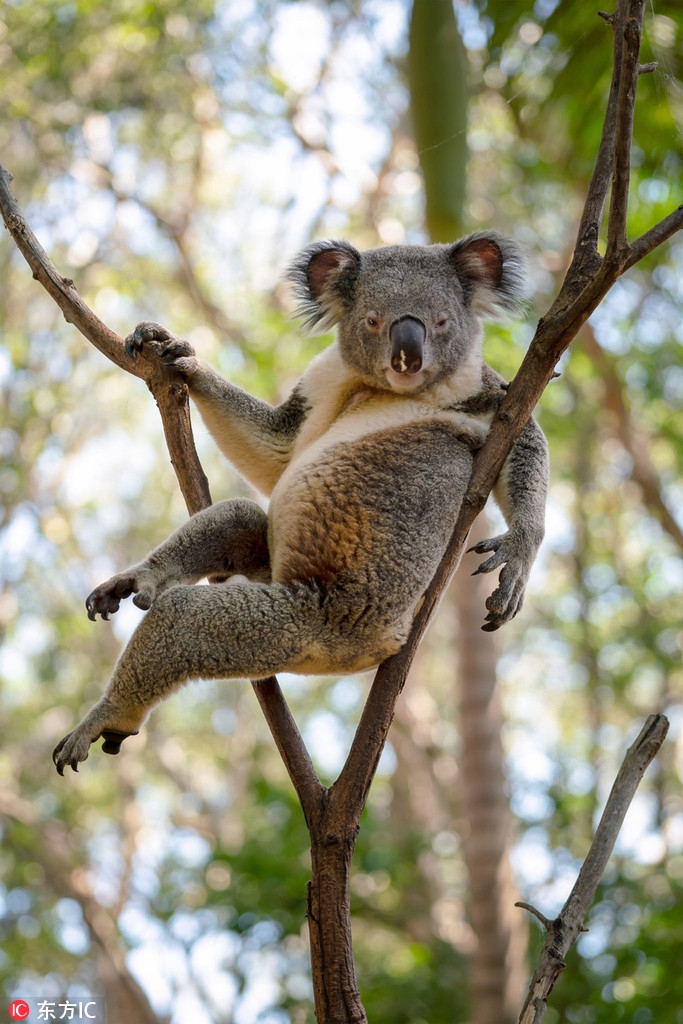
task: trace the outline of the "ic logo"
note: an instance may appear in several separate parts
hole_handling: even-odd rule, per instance
[[[28,1018],[30,1011],[29,1004],[23,1000],[19,999],[13,1001],[10,1005],[8,1010],[10,1017],[14,1020],[24,1021]]]

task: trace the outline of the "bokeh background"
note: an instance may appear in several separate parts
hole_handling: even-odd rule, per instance
[[[270,401],[281,400],[326,339],[301,337],[278,276],[288,257],[313,237],[346,237],[358,246],[442,240],[488,226],[511,233],[529,249],[534,305],[527,322],[487,329],[486,360],[511,378],[567,264],[600,132],[611,64],[611,30],[589,4],[536,0],[225,0],[12,0],[0,3],[0,153],[29,222],[58,266],[109,326],[124,336],[143,318],[162,320],[232,380]],[[351,884],[359,984],[370,1021],[388,1024],[503,1024],[515,1020],[541,932],[513,903],[522,896],[553,918],[570,890],[622,755],[649,712],[666,711],[671,735],[636,796],[590,917],[551,1000],[547,1024],[683,1024],[683,739],[683,538],[681,466],[683,443],[683,241],[674,239],[620,281],[577,338],[537,410],[553,455],[547,535],[522,614],[497,637],[480,632],[489,580],[471,579],[477,556],[468,555],[413,668],[364,817]],[[197,682],[169,701],[115,760],[95,752],[78,776],[56,777],[51,748],[101,692],[114,658],[141,614],[129,604],[109,623],[87,621],[82,601],[95,584],[140,557],[186,518],[153,402],[142,383],[111,365],[63,320],[3,231],[0,237],[0,628],[0,736],[0,981],[5,997],[106,994],[112,1022],[190,1024],[308,1024],[313,1018],[304,915],[309,862],[303,818],[249,685]],[[683,164],[682,15],[677,0],[653,0],[646,13],[643,59],[659,65],[639,82],[629,226],[633,238],[680,203]],[[368,676],[338,679],[281,679],[323,779],[336,778],[369,684]],[[197,442],[215,500],[248,492],[195,417]]]

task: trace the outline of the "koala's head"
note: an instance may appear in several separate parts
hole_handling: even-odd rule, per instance
[[[322,333],[337,325],[341,356],[369,385],[402,393],[417,391],[481,361],[481,320],[505,313],[520,313],[525,292],[524,261],[521,249],[514,241],[496,233],[482,231],[450,244],[389,246],[360,252],[346,241],[321,241],[311,244],[294,259],[285,276],[294,284],[298,314],[311,333]]]

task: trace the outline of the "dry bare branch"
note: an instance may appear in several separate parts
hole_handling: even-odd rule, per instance
[[[96,348],[121,368],[145,380],[157,403],[171,460],[189,511],[193,513],[211,504],[208,482],[197,456],[191,429],[189,409],[189,393],[186,385],[178,373],[158,363],[141,358],[133,359],[127,353],[123,340],[106,326],[80,297],[72,281],[59,273],[23,217],[11,187],[12,175],[0,165],[0,207],[6,227],[31,268],[34,277],[48,292],[62,311],[66,321],[73,324]]]
[[[608,862],[625,816],[646,769],[659,750],[667,734],[669,723],[663,714],[649,716],[639,735],[627,752],[610,793],[592,844],[573,888],[559,916],[550,922],[541,912],[527,904],[516,903],[538,918],[546,929],[547,934],[518,1024],[541,1024],[547,1007],[547,999],[559,975],[566,966],[564,960],[567,952],[583,929],[583,924]]]

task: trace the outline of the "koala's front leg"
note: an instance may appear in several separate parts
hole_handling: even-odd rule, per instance
[[[221,450],[245,478],[264,494],[269,495],[288,464],[294,443],[310,408],[301,385],[297,385],[287,399],[276,407],[251,395],[229,382],[196,355],[190,343],[175,336],[163,326],[150,321],[144,321],[126,338],[126,348],[133,357],[139,352],[172,367],[182,375],[206,426]]]
[[[531,419],[513,447],[494,489],[494,494],[505,516],[509,528],[507,533],[477,542],[470,550],[478,553],[494,552],[473,574],[492,572],[502,566],[498,586],[486,601],[488,612],[483,630],[494,631],[517,614],[522,607],[526,585],[537,552],[543,538],[548,478],[548,453],[545,438],[536,422]]]
[[[186,377],[190,377],[200,368],[200,361],[197,357],[193,346],[187,341],[176,336],[166,328],[156,322],[144,321],[137,325],[133,332],[125,338],[125,347],[128,353],[134,358],[139,352],[143,352],[148,357],[153,355],[167,365],[174,367]]]
[[[542,532],[534,535],[527,534],[519,530],[512,529],[504,534],[481,541],[468,550],[481,554],[490,551],[494,554],[484,561],[472,575],[491,572],[502,566],[497,587],[485,602],[488,612],[483,627],[483,631],[495,631],[502,625],[516,616],[522,607],[527,581],[539,546],[543,536]]]

